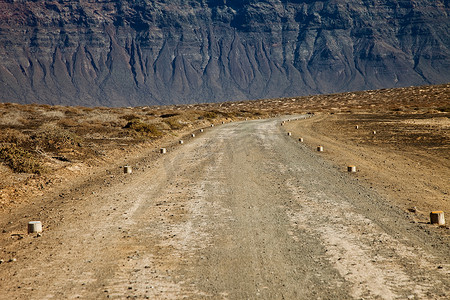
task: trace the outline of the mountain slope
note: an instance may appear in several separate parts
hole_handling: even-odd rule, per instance
[[[0,1],[0,101],[5,102],[122,106],[126,105],[169,104],[264,98],[427,84],[450,82],[450,25],[448,1],[440,0],[398,1],[374,0],[329,1],[231,0],[101,1],[89,2],[61,1]]]

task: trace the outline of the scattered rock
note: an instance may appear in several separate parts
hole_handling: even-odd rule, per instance
[[[411,208],[408,208],[408,211],[411,212],[416,213],[418,211],[416,206],[415,206]]]

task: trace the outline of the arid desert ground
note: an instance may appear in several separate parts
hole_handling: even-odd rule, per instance
[[[244,299],[448,299],[450,287],[450,227],[429,224],[429,213],[438,209],[449,215],[450,87],[442,85],[294,98],[163,107],[96,108],[0,103],[0,279],[1,299],[123,299]],[[39,219],[44,226],[41,234],[27,234],[27,222]],[[123,174],[125,164],[133,168],[132,174]],[[357,166],[355,174],[346,172],[349,165]],[[323,146],[324,152],[315,151],[318,145]]]

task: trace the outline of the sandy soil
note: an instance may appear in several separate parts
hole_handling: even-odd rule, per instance
[[[438,210],[450,213],[450,119],[448,113],[432,114],[422,114],[400,113],[396,114],[366,113],[362,114],[323,114],[310,119],[294,122],[286,122],[285,131],[292,131],[292,137],[296,139],[303,137],[305,142],[311,149],[315,149],[318,145],[324,146],[324,152],[320,155],[332,161],[340,171],[346,172],[347,165],[356,165],[357,173],[353,174],[356,179],[375,189],[397,206],[410,213],[411,219],[422,224],[429,222],[429,212]],[[449,230],[441,230],[443,235],[449,235]]]
[[[398,208],[396,199],[367,185],[361,174],[348,174],[306,144],[300,144],[279,125],[281,118],[227,124],[209,129],[183,145],[173,144],[166,155],[158,154],[155,148],[142,151],[127,159],[135,171],[126,176],[120,168],[100,171],[79,182],[74,182],[57,195],[49,195],[32,205],[14,210],[0,219],[0,246],[0,256],[4,261],[0,266],[0,299],[121,299],[125,298],[148,299],[374,299],[448,299],[450,287],[450,245],[446,229],[415,223],[417,217]],[[24,234],[25,223],[32,219],[41,219],[45,225],[42,236]],[[290,122],[299,132],[324,119],[317,117],[306,121]]]

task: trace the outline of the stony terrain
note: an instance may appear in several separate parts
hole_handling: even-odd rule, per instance
[[[188,103],[270,98],[418,85],[447,83],[450,79],[449,20],[449,2],[442,0],[402,0],[300,1],[263,0],[229,1],[218,0],[196,1],[173,0],[167,1],[10,1],[2,0],[0,6],[0,102],[37,103],[92,106],[128,106]]]

